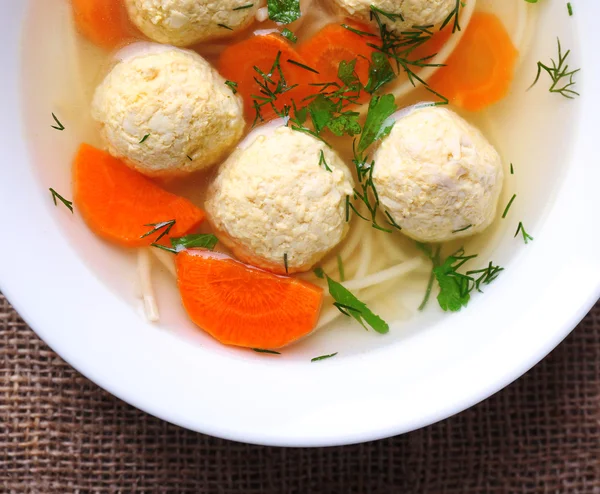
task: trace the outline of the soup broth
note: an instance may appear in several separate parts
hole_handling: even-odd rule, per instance
[[[500,102],[480,112],[468,112],[449,106],[482,131],[501,155],[505,173],[503,190],[496,219],[484,233],[445,245],[446,255],[462,246],[467,254],[478,254],[470,269],[485,267],[490,260],[506,269],[512,269],[524,244],[513,237],[521,220],[533,237],[561,174],[561,163],[566,162],[577,107],[539,89],[525,91],[535,76],[537,60],[547,60],[555,54],[555,41],[558,34],[565,46],[575,43],[566,17],[559,17],[559,1],[543,6],[529,4],[521,0],[471,0],[474,10],[494,13],[502,21],[519,53],[519,60],[510,94]],[[27,128],[37,173],[43,189],[71,190],[71,159],[80,143],[85,142],[103,149],[102,141],[90,114],[91,101],[96,88],[115,62],[115,53],[98,47],[77,33],[67,0],[33,0],[24,41],[24,87]],[[357,353],[418,335],[419,331],[443,326],[444,314],[436,303],[434,292],[425,310],[419,311],[431,272],[431,265],[412,240],[398,232],[388,233],[378,230],[354,215],[347,238],[319,264],[332,278],[339,279],[343,270],[346,283],[369,308],[391,324],[391,332],[384,336],[362,329],[356,322],[333,307],[331,298],[325,298],[318,332],[285,349],[286,357],[300,358],[334,352]],[[114,247],[94,237],[77,217],[57,220],[57,224],[72,240],[75,254],[83,259],[93,273],[113,288],[115,294],[143,315],[138,273],[139,265],[138,253]],[[221,346],[189,321],[181,304],[172,270],[171,254],[158,251],[152,261],[153,284],[160,311],[159,327],[221,352],[239,352],[234,349]],[[303,17],[290,26],[301,44],[330,22],[343,23],[344,19],[325,6],[324,0],[308,0],[302,4]],[[203,207],[207,186],[218,170],[218,166],[178,179],[159,179],[161,186]],[[257,23],[232,40],[209,42],[190,47],[216,66],[222,51],[231,43],[244,39],[258,31],[279,29],[274,22]],[[422,85],[402,91],[396,102],[400,109],[435,98]],[[352,137],[327,139],[348,164],[352,159]],[[46,118],[51,112],[59,116],[66,129],[60,135],[49,129]],[[326,287],[325,283],[310,272],[297,276]],[[514,194],[518,197],[506,218],[502,219],[502,211]],[[493,285],[484,288],[485,295],[474,294],[471,304],[477,304],[477,296],[493,296]],[[560,136],[561,146],[548,146],[552,136]],[[406,78],[401,75],[394,88],[406,87]],[[206,221],[199,231],[209,233],[211,228]],[[407,271],[407,275],[397,276],[397,269]]]

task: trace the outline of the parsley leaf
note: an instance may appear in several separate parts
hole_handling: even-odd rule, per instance
[[[390,94],[380,96],[373,96],[370,102],[366,119],[361,137],[358,144],[358,153],[361,154],[371,145],[378,140],[388,135],[392,131],[395,121],[389,120],[391,116],[397,109],[394,96]]]
[[[267,3],[269,18],[271,20],[283,24],[288,24],[293,22],[301,17],[300,4],[299,0],[268,0]]]
[[[440,292],[437,297],[440,307],[445,311],[450,311],[455,312],[460,311],[462,307],[466,307],[470,299],[470,293],[474,286],[474,280],[469,276],[457,272],[457,270],[468,261],[478,256],[475,255],[464,256],[464,249],[460,250],[449,256],[442,265],[435,267],[433,271],[440,287]]]
[[[375,92],[388,83],[392,81],[397,77],[386,55],[380,52],[373,52],[371,56],[371,60],[369,68],[369,78],[364,90],[371,94]]]
[[[389,332],[389,326],[385,321],[375,314],[361,301],[342,285],[335,281],[325,274],[328,284],[330,294],[335,301],[334,305],[345,315],[353,318],[361,324],[365,329],[369,326],[379,333],[384,334]]]
[[[181,237],[176,237],[170,238],[170,240],[172,247],[170,248],[155,242],[150,245],[152,246],[175,254],[189,248],[203,248],[212,251],[218,242],[217,236],[210,234],[191,234]]]

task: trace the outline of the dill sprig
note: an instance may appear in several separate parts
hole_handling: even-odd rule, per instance
[[[529,242],[534,240],[534,238],[530,235],[526,231],[522,222],[519,222],[518,228],[515,233],[514,237],[516,238],[520,232],[521,234],[522,232],[523,239],[525,244],[528,244]]]
[[[52,188],[48,188],[51,193],[53,201],[55,206],[59,205],[58,204],[57,200],[61,202],[65,207],[70,210],[71,213],[74,213],[73,202],[66,199],[58,193]]]
[[[465,3],[464,0],[456,0],[455,5],[453,9],[444,21],[440,27],[440,31],[442,30],[451,22],[453,23],[452,32],[453,34],[457,31],[461,31],[461,27],[459,22],[460,16],[460,9],[465,7]]]
[[[59,131],[64,131],[65,129],[64,125],[61,123],[54,113],[52,113],[52,116],[54,120],[57,125],[52,125],[51,128],[52,128]]]
[[[431,61],[438,53],[415,59],[412,55],[416,49],[429,41],[433,36],[433,25],[413,26],[411,30],[398,32],[390,29],[382,17],[393,21],[402,17],[397,15],[386,12],[371,6],[370,18],[378,24],[380,44],[367,43],[367,45],[384,54],[387,58],[395,63],[397,72],[403,71],[412,85],[416,87],[417,83],[442,100],[436,104],[448,104],[448,99],[431,88],[426,81],[417,74],[416,70],[430,67],[440,67],[444,65],[435,63]]]
[[[555,59],[551,59],[551,66],[538,61],[537,66],[537,72],[536,77],[529,89],[537,84],[543,71],[548,74],[552,81],[549,92],[553,93],[557,93],[568,99],[573,99],[580,94],[573,89],[576,83],[573,78],[581,69],[570,70],[567,60],[571,52],[571,49],[563,53],[561,43],[559,38],[557,38],[558,50],[558,63]]]
[[[140,239],[150,236],[156,233],[159,233],[159,236],[153,241],[157,242],[162,239],[166,235],[168,235],[175,224],[177,220],[173,219],[171,220],[149,224],[145,224],[144,226],[153,227],[151,230],[141,236],[140,235]]]
[[[325,355],[324,355],[312,358],[311,361],[311,362],[315,362],[331,358],[337,355],[338,353],[339,352],[334,352],[336,353]]]
[[[260,88],[258,95],[252,95],[255,117],[252,126],[254,126],[260,121],[264,121],[262,114],[262,108],[266,106],[270,106],[278,116],[283,117],[288,116],[290,109],[286,104],[281,108],[277,108],[275,104],[279,96],[295,88],[298,84],[288,86],[280,63],[281,51],[278,51],[273,63],[268,73],[263,72],[259,67],[255,66],[253,68],[258,75],[254,77],[254,80]],[[276,82],[274,76],[278,76]]]

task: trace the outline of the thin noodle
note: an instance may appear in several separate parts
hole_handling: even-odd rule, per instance
[[[151,257],[148,248],[141,248],[138,252],[138,274],[140,281],[140,285],[142,293],[142,297],[144,304],[145,315],[150,322],[155,322],[159,321],[160,317],[156,300],[152,284],[151,267]]]
[[[424,260],[420,257],[416,257],[408,261],[403,262],[392,267],[364,277],[360,279],[355,279],[342,284],[349,290],[359,290],[403,276],[419,268],[424,264]]]
[[[174,256],[166,251],[161,250],[157,248],[152,248],[151,251],[152,253],[161,263],[169,272],[171,274],[176,278],[176,271],[174,261]]]

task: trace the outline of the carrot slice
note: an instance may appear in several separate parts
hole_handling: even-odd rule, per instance
[[[108,240],[123,246],[130,247],[148,246],[165,230],[161,230],[156,234],[140,238],[153,228],[145,225],[176,220],[168,236],[180,237],[194,229],[204,220],[205,213],[188,200],[165,191],[147,178],[126,166],[123,162],[102,151],[84,143],[80,148],[74,162],[74,201],[83,218],[94,233]]]
[[[230,46],[223,51],[218,64],[220,73],[227,79],[237,83],[237,89],[243,98],[247,118],[254,118],[256,111],[254,107],[254,100],[259,101],[261,97],[269,98],[262,91],[255,79],[264,84],[264,78],[255,70],[255,66],[265,74],[269,73],[279,52],[280,67],[288,87],[298,84],[295,88],[277,95],[273,103],[277,111],[281,112],[286,104],[290,108],[293,100],[299,108],[303,106],[302,99],[315,92],[313,87],[308,85],[316,81],[316,74],[297,64],[308,66],[306,62],[285,39],[278,35],[270,34],[269,35],[255,36]],[[276,118],[277,115],[270,104],[262,106],[261,113],[265,120]],[[272,83],[269,84],[269,89],[274,90],[281,76],[275,71],[271,77]]]
[[[478,111],[504,98],[510,89],[518,56],[518,52],[505,28],[499,18],[493,14],[477,12],[473,16],[460,42],[446,63],[446,67],[440,68],[430,79],[429,84],[432,88],[449,99],[451,103],[468,111]]]
[[[72,0],[72,5],[75,22],[80,33],[98,46],[108,49],[113,49],[131,39],[136,31],[129,19],[123,0]]]
[[[376,43],[377,38],[358,34],[336,23],[325,26],[311,38],[301,45],[297,51],[307,60],[308,64],[318,70],[320,82],[338,81],[338,68],[341,61],[349,62],[355,59],[357,60],[355,70],[362,84],[367,85],[371,55],[375,50],[367,45],[367,43]],[[374,34],[369,26],[356,23],[346,23],[350,28],[368,33]]]
[[[192,321],[223,344],[254,348],[273,349],[287,345],[308,334],[316,327],[323,299],[323,291],[320,287],[298,279],[273,274],[241,263],[224,255],[201,250],[187,250],[176,255],[178,284],[183,304]]]

